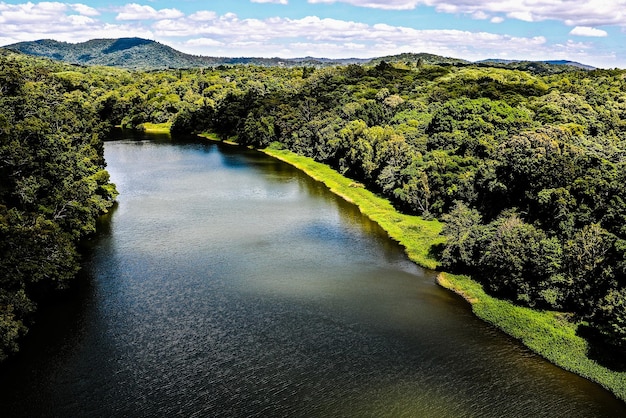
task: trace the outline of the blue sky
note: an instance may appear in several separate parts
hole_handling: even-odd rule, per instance
[[[425,52],[471,60],[493,58],[534,60],[557,59],[573,60],[603,68],[626,68],[626,0],[290,0],[140,0],[136,1],[110,0],[74,2],[29,2],[0,0],[0,45],[40,39],[53,39],[69,42],[80,42],[96,38],[141,37],[158,41],[187,53],[212,56],[300,57],[307,56],[341,58],[353,57],[366,58],[409,52]]]

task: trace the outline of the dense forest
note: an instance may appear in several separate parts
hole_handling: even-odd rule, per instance
[[[77,269],[75,242],[93,229],[93,218],[107,208],[115,194],[104,169],[101,137],[113,125],[140,130],[145,123],[171,124],[172,134],[208,132],[244,145],[285,148],[327,164],[393,202],[400,211],[445,221],[446,244],[432,251],[444,270],[469,273],[490,293],[521,305],[565,312],[567,317],[588,329],[588,337],[622,352],[626,345],[626,70],[591,70],[537,63],[495,64],[448,63],[428,64],[420,60],[315,68],[234,66],[198,69],[138,72],[102,67],[79,67],[7,53],[0,58],[0,214],[2,265],[0,315],[2,353],[11,352],[37,299],[52,288],[62,286]]]
[[[68,88],[54,73],[62,69],[47,62],[31,61],[0,54],[0,361],[18,349],[19,338],[26,332],[38,303],[55,290],[66,288],[79,269],[79,254],[76,246],[81,238],[94,231],[96,218],[111,205],[116,192],[105,169],[101,134],[103,126],[94,106],[78,92]]]

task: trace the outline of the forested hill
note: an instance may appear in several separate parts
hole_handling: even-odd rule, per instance
[[[210,59],[188,55],[160,43],[140,38],[122,38],[118,39],[97,39],[75,44],[46,39],[37,41],[16,43],[5,48],[31,55],[50,58],[73,64],[86,65],[96,65],[111,66],[138,69],[156,69],[207,66],[213,64]]]
[[[118,39],[97,39],[75,44],[50,40],[41,40],[8,45],[4,48],[30,55],[49,58],[73,64],[110,66],[131,69],[151,70],[208,67],[242,64],[261,66],[284,66],[288,67],[301,66],[321,67],[338,65],[361,64],[377,65],[381,62],[396,63],[412,63],[416,65],[428,64],[433,65],[469,65],[473,63],[465,60],[425,53],[406,53],[369,59],[359,59],[355,58],[337,59],[308,57],[287,59],[281,58],[240,57],[236,58],[189,55],[157,42],[139,38],[122,38]],[[526,70],[543,73],[568,71],[574,69],[594,69],[590,66],[570,61],[547,61],[533,62],[523,61],[485,60],[486,65]]]
[[[572,67],[576,69],[591,70],[597,69],[595,67],[577,62],[566,60],[556,60],[534,61],[506,60],[498,59],[488,59],[486,60],[478,61],[477,64],[484,64],[492,66],[504,66],[510,68],[521,69],[528,68],[529,65],[535,64],[553,66],[561,66]]]
[[[120,38],[118,39],[97,39],[75,44],[50,40],[41,40],[29,42],[24,42],[8,45],[4,48],[30,55],[50,58],[73,64],[111,66],[132,69],[155,70],[155,69],[211,67],[225,65],[245,64],[263,66],[299,66],[303,65],[318,66],[338,65],[354,63],[363,63],[370,60],[356,59],[329,59],[308,57],[291,59],[273,58],[242,57],[238,58],[201,56],[186,54],[163,44],[150,40],[138,38]]]

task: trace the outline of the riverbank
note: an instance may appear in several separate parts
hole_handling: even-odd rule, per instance
[[[560,312],[540,311],[515,305],[509,302],[492,297],[485,293],[481,285],[469,277],[441,272],[437,277],[437,284],[461,296],[471,305],[473,313],[482,320],[490,324],[519,341],[531,350],[557,366],[595,382],[611,392],[618,398],[626,402],[626,372],[614,371],[587,357],[589,346],[586,340],[577,335],[578,324],[570,321],[568,315]],[[284,149],[274,149],[270,147],[259,151],[289,164],[299,169],[314,179],[323,183],[334,193],[357,206],[363,214],[379,224],[388,234],[390,238],[401,244],[412,261],[425,268],[436,270],[439,266],[431,249],[445,241],[440,234],[443,224],[436,220],[425,220],[419,217],[402,214],[395,210],[389,201],[378,196],[324,164]],[[204,138],[219,141],[216,137],[206,134]],[[232,145],[239,145],[235,142],[228,141]]]
[[[161,134],[165,133],[170,134],[171,123],[144,123],[140,125],[139,129],[146,133]]]
[[[577,334],[578,324],[571,322],[566,314],[558,312],[540,311],[515,305],[506,301],[497,299],[486,294],[480,284],[468,277],[440,272],[436,282],[443,287],[458,294],[471,304],[473,312],[481,319],[491,324],[519,341],[527,347],[559,367],[596,382],[613,393],[621,400],[626,401],[626,372],[613,371],[588,358],[588,343]],[[260,151],[294,166],[313,178],[327,185],[331,191],[358,206],[361,212],[377,223],[388,233],[390,237],[402,245],[410,259],[419,265],[431,269],[436,269],[438,264],[431,251],[433,247],[444,242],[443,237],[439,234],[443,225],[436,220],[428,221],[416,216],[405,215],[397,212],[388,201],[361,187],[324,164],[319,163],[310,158],[298,155],[290,151],[267,148]]]
[[[402,214],[395,210],[389,201],[374,194],[366,189],[361,185],[341,175],[326,165],[316,162],[310,158],[301,156],[286,150],[267,149],[261,150],[268,155],[288,163],[301,170],[314,179],[323,183],[334,193],[357,206],[361,212],[378,224],[387,232],[390,237],[402,245],[411,259],[418,264],[432,270],[438,268],[438,263],[430,253],[432,247],[438,244],[442,244],[444,240],[440,233],[443,225],[437,220],[428,221],[419,217]]]

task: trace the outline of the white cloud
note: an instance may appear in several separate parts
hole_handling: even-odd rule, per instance
[[[100,12],[96,9],[86,5],[82,4],[71,4],[70,7],[77,12],[82,15],[87,16],[96,16],[100,15]]]
[[[515,19],[527,22],[532,22],[536,20],[537,18],[531,11],[514,11],[516,12],[511,12],[506,15],[511,19]]]
[[[472,14],[472,18],[478,20],[484,20],[489,19],[489,15],[482,11],[477,11]]]
[[[0,23],[5,24],[30,24],[40,22],[44,23],[47,21],[54,19],[58,16],[64,16],[69,7],[62,3],[53,3],[49,2],[34,4],[29,2],[25,4],[11,5],[4,3],[0,3]]]
[[[69,17],[68,15],[68,20],[72,25],[73,26],[85,26],[90,25],[96,22],[95,20],[87,16],[79,15],[70,15]]]
[[[182,12],[176,9],[165,9],[157,10],[150,6],[138,5],[140,4],[132,3],[124,6],[118,9],[118,14],[115,19],[124,21],[127,20],[152,20],[173,19],[180,18],[184,16]]]
[[[269,3],[286,5],[288,4],[288,0],[251,0],[251,2],[256,3]]]
[[[581,26],[577,26],[571,30],[569,34],[577,36],[596,37],[605,37],[609,35],[606,31],[598,29],[591,27]]]
[[[199,11],[190,15],[189,14],[189,19],[195,21],[212,21],[216,19],[217,18],[217,14],[215,12],[211,11]]]
[[[410,10],[415,8],[418,4],[423,2],[423,0],[387,0],[383,1],[379,0],[308,0],[308,3],[315,4],[330,4],[338,2],[348,3],[355,6],[388,10]]]
[[[207,38],[197,38],[195,39],[191,39],[185,42],[185,44],[189,46],[194,48],[201,47],[221,47],[226,45],[223,42],[217,41],[213,39]]]
[[[342,2],[359,7],[394,10],[406,10],[415,9],[420,6],[434,7],[439,12],[446,13],[475,15],[480,13],[488,15],[498,14],[514,19],[532,22],[551,20],[561,21],[570,26],[596,26],[611,25],[626,26],[626,0],[485,0],[481,1],[469,0],[307,0],[313,4]]]

